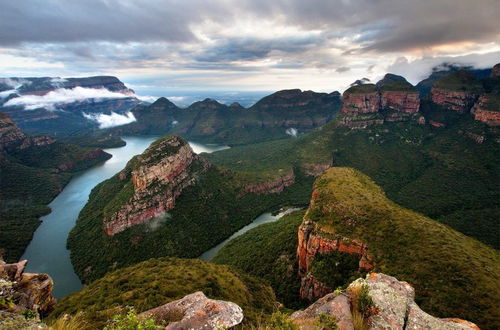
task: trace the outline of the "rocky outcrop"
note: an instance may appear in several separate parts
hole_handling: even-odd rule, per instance
[[[415,296],[415,291],[413,287],[406,282],[402,282],[393,277],[383,274],[375,273],[371,273],[364,279],[358,279],[350,285],[347,291],[349,292],[349,288],[366,285],[368,288],[369,296],[372,298],[378,312],[374,315],[370,316],[368,323],[372,329],[480,329],[474,324],[469,322],[456,319],[442,319],[436,318],[422,311],[417,305],[414,300]]]
[[[300,164],[300,168],[303,170],[306,175],[311,176],[315,176],[315,177],[320,175],[325,171],[332,166],[333,166],[333,158],[330,162],[323,164],[314,164],[308,163]]]
[[[366,287],[369,296],[373,302],[372,313],[364,316],[364,323],[368,329],[404,330],[417,329],[456,330],[479,329],[474,323],[456,318],[447,318],[443,319],[434,317],[421,310],[414,300],[415,296],[415,289],[406,282],[399,281],[395,278],[381,273],[371,273],[364,279],[359,279],[351,283],[345,292],[331,293],[318,300],[307,308],[292,314],[291,319],[302,329],[316,329],[316,323],[321,314],[332,315],[337,320],[337,327],[342,330],[354,330],[353,313],[357,312],[355,308],[358,297],[353,292],[360,292],[356,288]]]
[[[270,181],[253,184],[246,185],[243,189],[241,195],[249,193],[260,194],[279,193],[283,191],[287,187],[293,185],[295,182],[295,174],[292,169],[291,171],[285,174],[280,176],[276,179]]]
[[[431,90],[431,97],[433,102],[444,107],[444,108],[462,113],[468,112],[477,100],[479,96],[477,93],[466,91],[459,91],[447,90],[439,88],[433,87]]]
[[[54,309],[57,300],[52,296],[53,282],[49,275],[45,274],[25,273],[24,270],[27,263],[26,260],[13,264],[7,264],[0,258],[0,301],[8,302],[5,307],[12,312],[17,313],[22,313],[27,310],[37,311],[40,315],[45,316]]]
[[[475,120],[481,121],[489,126],[500,126],[500,95],[491,93],[489,94],[483,94],[479,99],[470,112],[474,115]]]
[[[185,140],[177,136],[170,136],[161,139],[152,144],[142,155],[138,156],[132,161],[134,164],[133,168],[127,168],[118,175],[124,180],[128,180],[131,187],[131,195],[119,209],[111,214],[105,213],[104,230],[107,235],[112,236],[132,226],[143,223],[155,217],[164,216],[167,211],[174,208],[176,199],[186,187],[194,184],[198,175],[206,171],[211,166],[205,159],[195,154]]]
[[[492,69],[490,76],[491,78],[495,78],[500,77],[500,63],[499,63],[495,65]]]
[[[420,106],[420,99],[418,91],[402,77],[388,73],[385,77],[376,84],[363,84],[353,86],[344,92],[343,97],[343,106],[342,111],[343,115],[340,121],[340,126],[346,126],[352,129],[361,129],[369,126],[381,124],[385,122],[393,122],[406,121],[414,119],[419,120],[414,114],[418,113]]]
[[[23,149],[27,148],[31,146],[43,146],[51,144],[55,142],[55,140],[47,136],[40,136],[30,137],[21,130],[8,115],[4,114],[0,112],[0,152],[5,151],[17,149]]]
[[[166,324],[165,329],[170,330],[179,329],[225,329],[233,327],[241,323],[243,319],[243,310],[235,303],[226,301],[209,299],[201,292],[196,292],[180,299],[142,313],[140,317],[151,317],[158,323]]]
[[[368,253],[368,248],[366,244],[346,237],[337,236],[325,237],[328,235],[322,235],[318,226],[313,222],[307,220],[307,213],[303,222],[298,231],[298,245],[297,249],[298,269],[301,280],[300,297],[304,299],[313,300],[317,299],[332,291],[336,288],[330,288],[319,281],[310,273],[314,259],[317,254],[325,254],[333,252],[340,252],[359,256],[359,270],[363,271],[371,270],[374,266],[374,262]],[[316,194],[313,191],[313,197],[311,201],[311,207],[313,206]]]

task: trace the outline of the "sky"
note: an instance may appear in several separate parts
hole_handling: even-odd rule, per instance
[[[500,62],[500,0],[357,0],[135,0],[0,0],[0,77],[47,76],[72,77],[99,75],[115,75],[142,95],[175,95],[177,91],[272,91],[291,88],[329,92],[347,88],[354,80],[366,77],[376,82],[387,72],[403,75],[413,84],[429,75],[433,67],[448,63],[485,68]]]

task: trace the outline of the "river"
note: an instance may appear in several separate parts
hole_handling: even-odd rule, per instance
[[[54,297],[60,298],[81,289],[82,285],[73,268],[70,259],[70,254],[66,247],[67,237],[74,225],[80,211],[87,202],[90,192],[97,184],[109,178],[124,168],[127,162],[135,155],[142,153],[157,137],[122,137],[126,142],[126,146],[104,150],[114,156],[104,163],[89,169],[73,177],[61,192],[49,205],[52,210],[50,214],[41,218],[42,223],[37,229],[32,240],[21,259],[28,259],[28,264],[25,272],[47,273],[54,279]],[[212,152],[229,148],[225,146],[214,145],[189,142],[194,152],[198,153],[205,152]]]
[[[262,224],[276,221],[285,215],[292,212],[301,209],[299,208],[289,208],[275,215],[270,212],[263,213],[258,217],[251,223],[245,226],[231,236],[227,239],[222,242],[211,249],[202,254],[199,258],[203,260],[208,261],[212,259],[218,253],[220,249],[230,241],[237,237],[242,235],[248,231]]]

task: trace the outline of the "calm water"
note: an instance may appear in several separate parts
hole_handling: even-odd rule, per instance
[[[219,251],[222,247],[230,241],[237,237],[258,226],[262,224],[276,221],[285,215],[292,212],[301,209],[299,208],[291,208],[286,210],[275,215],[269,212],[264,213],[257,217],[253,222],[246,226],[242,228],[227,239],[211,249],[202,254],[199,258],[203,260],[208,261],[212,259]]]
[[[127,162],[135,155],[142,153],[157,137],[123,137],[127,144],[122,148],[104,149],[114,156],[101,165],[96,166],[74,177],[58,196],[49,205],[52,210],[50,214],[41,218],[42,223],[35,232],[33,239],[21,259],[28,259],[26,271],[31,272],[47,273],[54,279],[54,296],[58,298],[63,297],[82,288],[82,284],[73,269],[70,259],[70,254],[66,247],[66,242],[69,232],[73,227],[80,211],[87,202],[91,189],[101,182],[109,178],[124,168]],[[229,148],[226,146],[222,146],[189,142],[195,153],[212,152]]]

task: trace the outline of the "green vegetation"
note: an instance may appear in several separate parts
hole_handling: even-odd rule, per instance
[[[274,311],[276,303],[272,289],[264,284],[258,279],[245,274],[237,272],[227,266],[217,265],[195,259],[159,258],[150,260],[122,269],[109,273],[104,277],[88,285],[82,290],[59,301],[55,311],[50,315],[51,319],[56,319],[65,313],[75,315],[80,311],[85,311],[84,317],[92,328],[97,328],[102,326],[116,314],[121,314],[126,306],[131,306],[138,312],[142,312],[181,298],[196,291],[202,291],[210,298],[235,302],[243,309],[245,317],[244,324],[251,324],[256,321],[261,313],[270,314]]]
[[[339,330],[339,328],[337,325],[337,320],[334,316],[329,314],[321,313],[315,323],[316,329],[319,330]]]
[[[104,328],[104,330],[156,330],[158,325],[156,325],[154,320],[150,318],[138,318],[137,314],[134,309],[135,308],[130,308],[128,312],[124,315],[119,314],[114,317]]]
[[[365,93],[376,93],[377,91],[376,86],[373,84],[361,84],[363,85],[359,85],[353,86],[346,90],[344,93],[348,94]]]
[[[262,212],[285,205],[304,205],[308,203],[313,179],[302,174],[300,170],[296,171],[297,183],[280,193],[261,195],[249,193],[241,196],[242,188],[250,182],[248,177],[213,165],[207,172],[197,176],[196,184],[185,189],[176,200],[176,207],[161,217],[132,227],[111,237],[106,236],[103,229],[103,219],[117,209],[130,197],[131,189],[130,179],[120,181],[119,174],[101,183],[92,190],[88,203],[81,212],[76,224],[69,237],[68,243],[74,268],[84,282],[89,282],[103,276],[106,272],[155,257],[168,256],[195,258],[227,238],[236,231],[249,223]],[[136,159],[132,159],[126,167],[130,169],[136,165]],[[141,159],[149,159],[157,156],[146,153]]]
[[[76,135],[78,136],[73,136],[61,139],[61,141],[65,143],[70,144],[76,145],[81,147],[98,148],[116,148],[125,146],[126,142],[119,137],[115,136],[106,136],[108,135],[103,136],[85,135]]]
[[[466,91],[476,93],[480,93],[483,91],[483,87],[481,81],[477,79],[469,72],[465,70],[460,70],[444,76],[435,82],[433,86],[439,88],[448,90],[461,91]]]
[[[230,241],[222,248],[212,261],[219,264],[227,264],[256,277],[263,279],[272,286],[279,301],[289,308],[297,309],[305,307],[305,302],[299,299],[300,280],[298,273],[296,258],[296,252],[298,243],[297,232],[306,211],[296,211],[285,216],[275,222],[261,225]]]
[[[13,262],[18,260],[31,240],[33,234],[40,223],[39,217],[50,213],[50,209],[46,206],[62,189],[76,172],[90,167],[110,158],[109,154],[103,153],[91,158],[87,156],[93,149],[79,147],[62,143],[56,142],[45,146],[33,146],[23,149],[17,149],[6,152],[0,152],[0,180],[2,188],[0,192],[0,247],[6,250],[4,258],[7,262]]]
[[[473,321],[483,328],[494,328],[498,326],[500,311],[496,301],[500,293],[498,284],[500,280],[500,256],[499,252],[457,232],[446,226],[415,212],[403,208],[388,199],[380,187],[365,175],[350,168],[332,168],[324,173],[315,183],[316,197],[314,207],[309,209],[306,217],[317,224],[316,230],[317,234],[329,236],[336,235],[365,242],[369,248],[369,252],[375,261],[375,270],[391,275],[413,284],[416,290],[416,301],[423,309],[439,316],[451,315]],[[356,225],[350,225],[354,221]]]
[[[500,248],[498,237],[499,225],[492,222],[492,210],[500,208],[500,190],[497,183],[500,182],[500,145],[494,141],[498,134],[494,130],[466,115],[460,115],[452,111],[444,111],[429,102],[424,102],[422,108],[426,117],[437,115],[441,116],[438,121],[446,123],[447,127],[439,129],[411,122],[405,123],[388,123],[361,130],[350,130],[344,127],[338,127],[336,122],[329,123],[317,131],[293,140],[285,140],[262,143],[257,145],[237,147],[207,155],[210,160],[216,164],[258,176],[258,170],[271,175],[281,169],[304,166],[304,164],[324,164],[333,159],[334,166],[348,166],[353,167],[368,175],[385,190],[389,198],[404,206],[451,225],[461,231],[497,248]],[[483,135],[487,138],[484,143],[478,144],[463,133],[470,132]]]
[[[351,282],[362,275],[358,272],[360,256],[334,251],[327,254],[318,254],[313,260],[311,272],[314,277],[331,288],[336,288],[348,285]]]
[[[377,309],[369,293],[369,289],[367,285],[360,285],[356,286],[351,286],[348,291],[352,304],[351,309],[353,324],[355,330],[366,330],[370,329],[368,321],[369,317],[377,313]]]

